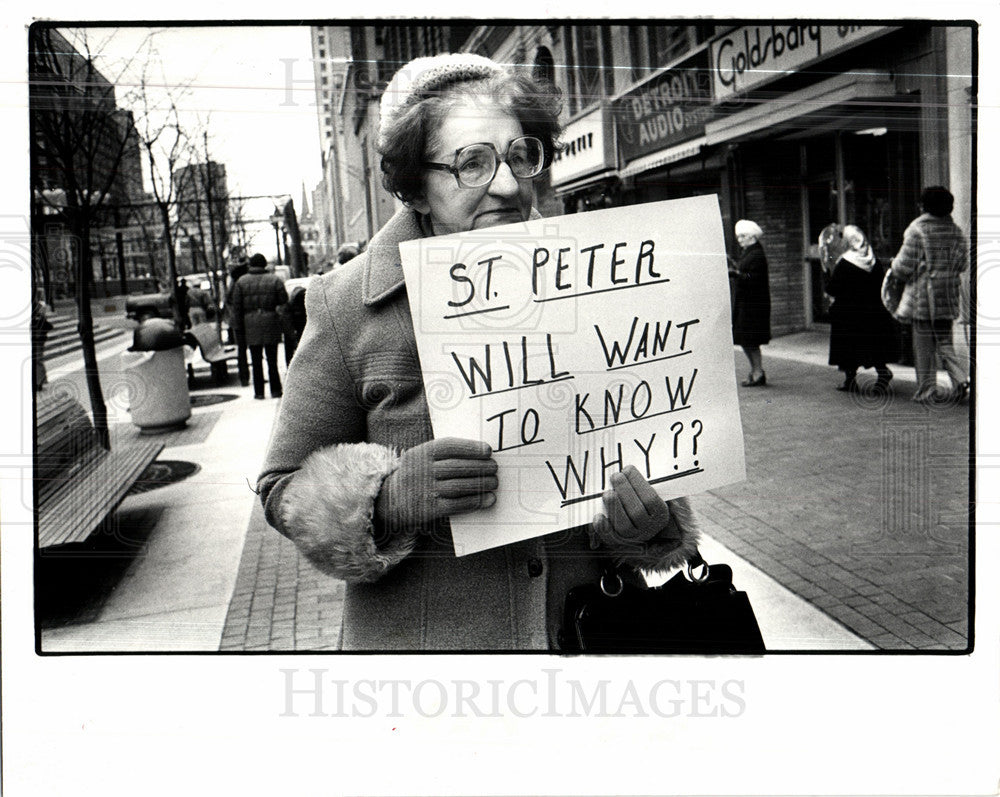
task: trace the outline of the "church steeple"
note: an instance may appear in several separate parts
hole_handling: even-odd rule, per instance
[[[301,216],[305,217],[306,216],[310,215],[309,207],[305,185],[303,180],[302,185],[302,193]]]

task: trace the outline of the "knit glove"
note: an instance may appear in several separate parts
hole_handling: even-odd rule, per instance
[[[454,515],[492,506],[496,500],[494,491],[498,488],[497,467],[490,446],[483,442],[469,439],[445,438],[426,442],[402,453],[395,470],[386,477],[375,503],[376,520],[391,530],[428,528],[441,519]]]
[[[591,528],[591,547],[596,548],[600,542],[610,550],[621,550],[641,546],[659,535],[657,543],[670,543],[676,536],[676,542],[680,545],[681,533],[676,524],[670,524],[670,510],[666,503],[633,465],[620,472],[613,474],[610,479],[611,488],[603,493],[604,512],[595,514]]]

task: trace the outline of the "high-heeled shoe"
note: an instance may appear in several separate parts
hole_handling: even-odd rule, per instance
[[[836,390],[843,392],[857,392],[858,386],[856,380],[853,376],[847,378],[842,385],[837,386]]]
[[[749,387],[766,386],[766,374],[762,371],[759,377],[755,379],[751,376],[746,380],[741,383],[742,386]]]

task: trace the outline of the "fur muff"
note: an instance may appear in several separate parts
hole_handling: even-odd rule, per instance
[[[334,444],[314,451],[304,462],[282,496],[282,511],[285,529],[294,530],[293,540],[306,557],[323,572],[347,581],[360,582],[375,581],[410,554],[416,543],[416,532],[393,534],[383,546],[376,545],[374,531],[374,503],[385,478],[396,466],[399,457],[391,448],[372,443]]]
[[[616,558],[617,563],[648,571],[666,571],[681,566],[697,553],[700,534],[696,524],[695,515],[686,496],[666,501],[670,512],[670,519],[663,535],[669,542],[655,537],[646,544],[640,553],[623,553]],[[679,531],[680,537],[680,544],[675,543]]]

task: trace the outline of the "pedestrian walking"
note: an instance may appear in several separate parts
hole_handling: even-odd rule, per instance
[[[597,583],[610,556],[636,580],[640,569],[666,569],[686,561],[695,551],[693,521],[686,498],[664,502],[635,468],[611,476],[604,511],[590,523],[548,540],[533,539],[458,558],[451,539],[448,516],[493,506],[497,489],[518,489],[515,483],[500,485],[490,445],[478,440],[433,439],[407,298],[399,252],[401,242],[540,218],[534,207],[534,180],[550,164],[559,130],[558,90],[525,74],[514,75],[489,59],[465,53],[418,59],[402,67],[383,92],[378,142],[384,186],[405,204],[358,257],[311,282],[306,295],[308,315],[304,334],[287,375],[287,392],[277,417],[258,486],[268,521],[288,537],[319,569],[347,581],[343,611],[342,648],[349,650],[542,650],[559,649],[558,630],[568,589],[583,582]]]
[[[232,292],[232,315],[240,332],[244,335],[250,354],[255,399],[264,399],[263,359],[266,354],[271,397],[278,398],[282,396],[282,387],[278,366],[278,345],[281,340],[282,330],[280,315],[283,311],[288,299],[282,280],[274,274],[266,272],[266,258],[258,253],[250,258],[248,273],[239,278]]]
[[[177,296],[182,324],[183,329],[188,329],[191,325],[189,301],[188,295],[190,290],[185,279],[181,278],[177,284]]]
[[[844,381],[837,390],[855,392],[859,389],[855,374],[861,368],[875,368],[877,373],[876,390],[885,391],[894,375],[886,365],[899,357],[896,328],[891,316],[885,309],[881,300],[881,286],[886,267],[878,261],[863,231],[855,225],[845,225],[842,234],[844,250],[834,265],[826,286],[826,293],[834,299],[830,309],[830,331],[829,364],[837,366],[844,374]]]
[[[969,267],[969,249],[967,237],[951,218],[955,197],[942,185],[924,188],[920,198],[923,213],[905,229],[903,244],[891,264],[892,273],[906,284],[897,318],[910,321],[912,329],[914,359],[918,385],[912,400],[920,402],[931,402],[944,398],[938,395],[936,384],[937,356],[941,359],[951,381],[951,397],[961,400],[969,393],[970,385],[967,375],[955,352],[952,340],[952,321],[960,315],[961,276]]]
[[[48,383],[46,367],[44,363],[44,348],[49,332],[55,327],[48,319],[49,309],[40,290],[35,291],[30,322],[30,328],[32,347],[31,359],[34,391],[38,392]]]
[[[770,341],[770,298],[767,260],[760,240],[763,236],[763,230],[753,221],[742,219],[735,223],[735,233],[742,252],[736,267],[729,270],[734,283],[733,338],[735,344],[741,346],[750,364],[751,370],[748,379],[740,383],[745,387],[766,386],[766,376],[763,368],[760,346]]]
[[[306,288],[301,285],[294,286],[289,295],[289,299],[282,316],[283,336],[286,364],[290,364],[295,351],[303,333],[306,321],[305,298]]]
[[[233,313],[233,297],[235,286],[239,279],[250,271],[246,257],[242,259],[230,269],[230,282],[225,298],[224,317],[229,327],[232,343],[236,344],[238,377],[242,386],[248,386],[250,382],[250,373],[246,338],[241,326],[237,322]]]
[[[193,326],[206,322],[208,318],[207,307],[208,294],[198,285],[193,285],[188,288],[187,294],[188,308],[188,313],[190,325]]]

